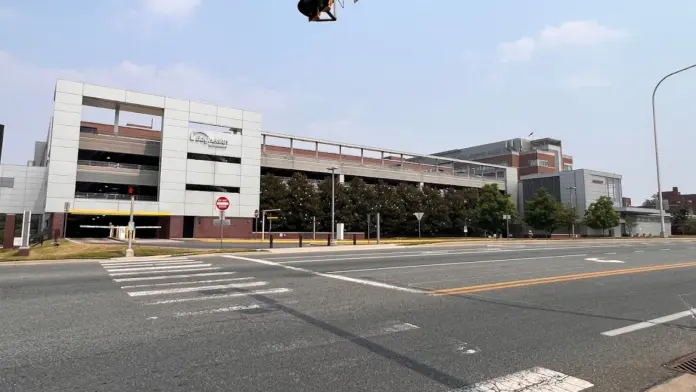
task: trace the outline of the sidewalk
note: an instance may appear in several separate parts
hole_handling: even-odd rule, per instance
[[[696,375],[685,374],[672,379],[662,384],[652,388],[647,391],[649,392],[696,392]]]

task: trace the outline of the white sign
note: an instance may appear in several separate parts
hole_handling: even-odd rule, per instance
[[[504,214],[503,217],[503,219],[507,220],[511,219],[511,215]]]
[[[421,220],[424,214],[423,212],[418,212],[414,213],[414,215],[418,220],[419,221]]]
[[[214,134],[212,136],[210,132],[198,131],[191,131],[190,136],[190,140],[196,143],[204,144],[210,147],[217,148],[226,148],[228,144],[228,140],[225,139],[218,136],[217,138]]]

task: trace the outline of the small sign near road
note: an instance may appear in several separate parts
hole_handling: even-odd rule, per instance
[[[258,218],[259,216],[259,211],[258,209],[254,211],[254,218]]]
[[[217,209],[220,211],[224,211],[228,209],[230,204],[230,202],[228,198],[223,196],[219,197],[218,197],[215,204]]]
[[[422,221],[421,220],[424,215],[424,213],[422,212],[417,212],[413,214],[418,220],[418,221]]]

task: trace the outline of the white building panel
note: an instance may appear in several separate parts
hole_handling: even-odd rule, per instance
[[[126,91],[124,90],[100,86],[88,84],[85,84],[83,91],[79,92],[85,97],[87,97],[99,99],[107,101],[120,102],[126,102]]]

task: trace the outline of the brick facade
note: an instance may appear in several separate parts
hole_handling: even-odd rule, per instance
[[[3,249],[10,249],[14,247],[14,232],[16,217],[14,214],[7,214],[5,218],[5,227],[3,239]]]
[[[223,226],[223,238],[252,238],[252,218],[228,218],[231,222],[231,226]],[[194,238],[220,238],[220,227],[214,225],[213,221],[218,218],[210,217],[196,217],[194,227]],[[169,237],[173,239],[177,237]],[[183,218],[182,220],[182,227],[183,225]]]

